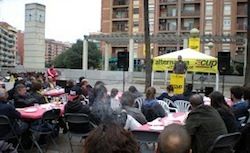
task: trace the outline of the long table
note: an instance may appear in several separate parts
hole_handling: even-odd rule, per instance
[[[35,106],[28,107],[22,108],[17,108],[16,110],[20,112],[21,114],[22,119],[27,119],[36,120],[42,118],[42,117],[44,113],[45,112],[52,109],[59,109],[61,110],[61,114],[65,113],[64,112],[64,104],[50,103],[46,103],[48,104],[43,104]]]
[[[164,128],[166,126],[173,123],[180,124],[182,124],[182,126],[185,122],[186,116],[187,118],[188,113],[179,112],[177,113],[173,113],[167,114],[169,115],[163,118],[158,118],[151,122],[149,122],[136,129],[138,131],[154,131],[161,132]]]

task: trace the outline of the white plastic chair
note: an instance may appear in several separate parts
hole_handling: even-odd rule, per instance
[[[145,99],[143,98],[145,97],[139,97],[135,99],[135,105],[139,106],[137,107],[140,111],[142,106],[142,105]]]
[[[169,105],[167,106],[173,105],[171,106],[175,106],[174,102],[171,100],[167,98],[164,98],[163,101],[164,101]]]
[[[178,100],[174,101],[174,103],[179,113],[180,112],[188,112],[190,109],[191,105],[189,101],[181,100]]]
[[[169,106],[165,101],[161,100],[157,100],[157,102],[161,105],[165,112],[166,113],[170,113],[170,110],[175,110],[173,111],[177,112],[179,111],[175,108],[169,107]]]

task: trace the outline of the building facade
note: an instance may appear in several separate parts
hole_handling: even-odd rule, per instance
[[[23,65],[24,53],[24,34],[23,32],[19,30],[17,33],[17,49],[16,60],[16,64],[19,65]]]
[[[0,66],[3,67],[13,67],[15,66],[17,46],[16,47],[17,35],[17,30],[13,27],[7,23],[5,22],[0,22]]]
[[[58,41],[51,39],[47,39],[45,40],[46,46],[45,59],[45,63],[48,64],[49,64],[54,60],[56,56],[60,55],[61,53],[65,51],[71,47],[71,44],[69,43]]]
[[[24,43],[24,67],[27,68],[44,68],[45,66],[45,6],[40,4],[35,3],[25,4],[25,22]]]
[[[242,36],[246,37],[247,33],[247,0],[149,0],[149,14],[150,34],[164,34],[189,35],[191,29],[195,28],[199,29],[200,36],[207,35],[225,35]],[[144,29],[143,12],[143,0],[102,0],[102,8],[101,31],[103,33],[126,33],[130,35],[132,34],[143,33]],[[233,43],[231,44],[227,43],[215,44],[211,47],[206,43],[201,43],[201,51],[209,55],[216,56],[218,51],[231,52],[231,57],[235,60],[242,60],[246,47],[241,43]],[[175,42],[167,44],[152,44],[151,48],[153,52],[153,56],[156,56],[172,52],[183,48],[184,42],[178,43]],[[134,43],[134,58],[144,58],[145,56],[144,45]],[[111,46],[111,53],[112,57],[116,55],[117,52],[127,50],[128,46]]]

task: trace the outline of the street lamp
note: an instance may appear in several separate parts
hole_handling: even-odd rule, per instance
[[[209,49],[208,55],[210,55],[213,47],[214,47],[214,46],[213,42],[209,42],[207,45]]]
[[[190,36],[193,37],[198,37],[200,32],[197,28],[194,28],[190,30]]]

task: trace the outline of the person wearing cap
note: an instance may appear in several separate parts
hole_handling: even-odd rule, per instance
[[[65,106],[65,110],[64,108],[65,114],[70,113],[84,114],[88,115],[90,114],[90,110],[89,105],[84,102],[86,101],[83,101],[81,88],[79,86],[76,86],[72,87],[68,96],[68,101],[66,105]],[[89,131],[89,127],[84,127],[80,125],[69,124],[70,129],[75,130],[73,131],[84,132]]]
[[[65,106],[65,113],[80,113],[89,114],[90,112],[90,110],[88,104],[86,104],[84,100],[82,95],[82,91],[80,87],[79,86],[76,86],[72,87],[68,96],[68,101],[66,105]]]

